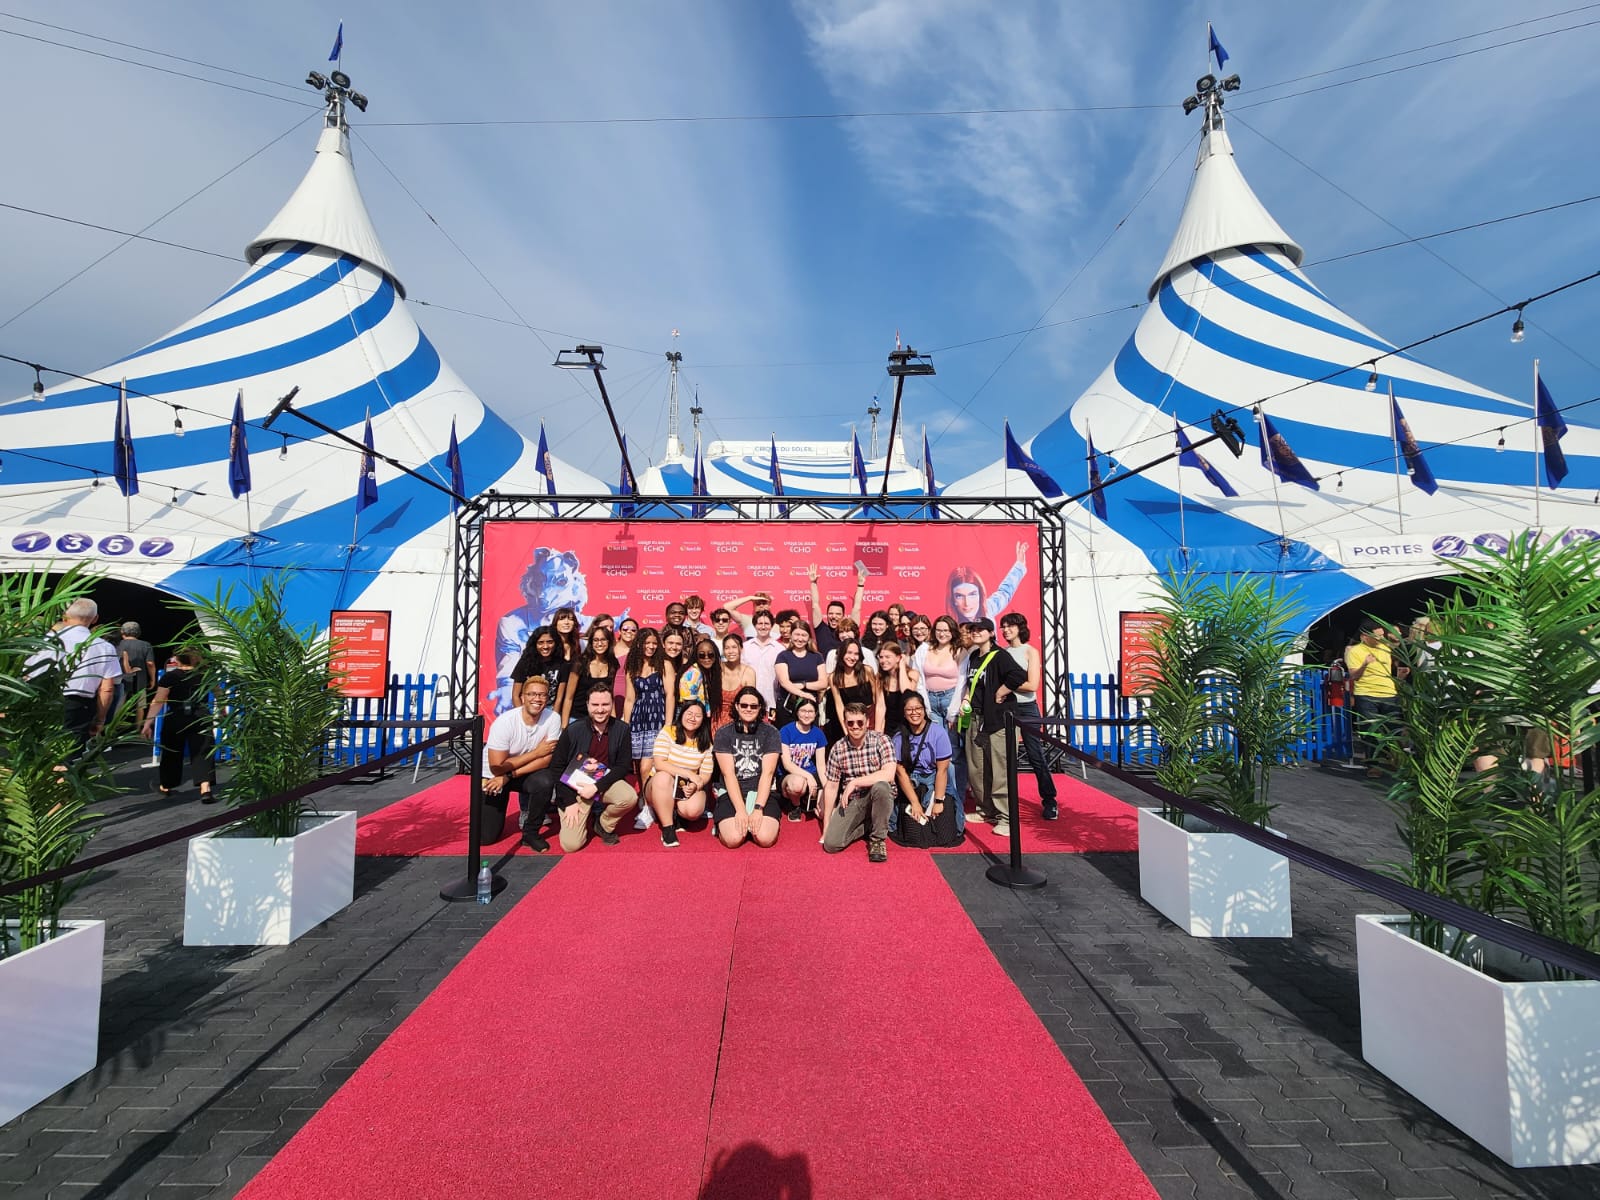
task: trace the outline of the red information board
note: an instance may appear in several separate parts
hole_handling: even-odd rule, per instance
[[[934,616],[947,612],[962,619],[1013,611],[1026,615],[1036,648],[1052,633],[1041,628],[1038,528],[1029,522],[863,522],[505,521],[485,524],[479,699],[487,715],[510,707],[509,676],[531,629],[547,623],[558,608],[573,607],[584,628],[596,613],[633,617],[646,626],[660,626],[667,604],[694,593],[706,600],[706,615],[719,604],[760,591],[771,594],[773,610],[794,608],[810,619],[809,565],[818,566],[820,599],[853,600],[858,560],[867,567],[862,618],[896,600],[917,612]]]
[[[1150,636],[1153,631],[1164,627],[1167,619],[1164,615],[1156,613],[1122,611],[1120,615],[1120,691],[1124,698],[1146,695],[1159,677],[1152,660],[1153,652]]]
[[[335,688],[347,698],[380,698],[386,697],[389,677],[390,611],[336,610],[331,613],[329,629],[332,648],[332,673]]]

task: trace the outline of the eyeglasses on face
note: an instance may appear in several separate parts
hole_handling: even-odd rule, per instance
[[[854,719],[847,719],[843,722],[846,728],[857,728],[864,727],[866,723],[865,719],[856,718]]]
[[[758,711],[761,707],[760,702],[750,701],[741,701],[736,706],[738,709],[748,711]]]

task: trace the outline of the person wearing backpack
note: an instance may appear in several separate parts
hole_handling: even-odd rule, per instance
[[[970,819],[992,823],[996,836],[1008,836],[1011,807],[1006,767],[1005,714],[1017,690],[1027,683],[1027,671],[1013,656],[994,647],[994,621],[984,616],[968,624],[973,640],[958,727],[966,733],[967,775],[978,813]]]
[[[184,754],[187,749],[202,804],[215,802],[214,742],[208,696],[209,686],[201,667],[203,658],[199,650],[185,647],[176,654],[176,664],[162,675],[142,728],[142,735],[148,739],[152,737],[156,720],[163,715],[159,764],[159,792],[167,797],[182,782]]]

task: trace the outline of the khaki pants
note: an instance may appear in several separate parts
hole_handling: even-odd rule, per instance
[[[574,803],[581,806],[589,813],[595,805],[601,806],[598,821],[606,833],[614,833],[624,816],[638,804],[638,796],[633,787],[624,780],[618,780],[595,798],[594,805],[579,799]],[[587,818],[580,826],[570,827],[563,821],[560,827],[559,838],[562,850],[567,853],[575,852],[585,846],[590,834],[589,823]]]
[[[969,729],[966,739],[966,751],[969,785],[974,795],[978,812],[987,821],[1010,821],[1010,801],[1006,763],[1005,729],[1003,724],[994,731],[981,733],[975,728]]]
[[[835,808],[829,820],[824,839],[824,850],[830,853],[839,852],[863,836],[876,840],[886,839],[895,792],[893,784],[884,782],[872,785],[864,795],[857,790],[848,805]]]

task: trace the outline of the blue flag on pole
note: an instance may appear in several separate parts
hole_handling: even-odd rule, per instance
[[[770,479],[774,496],[779,497],[785,496],[775,439],[772,434],[770,454]],[[789,506],[781,502],[777,507],[778,516],[785,518],[789,517]]]
[[[923,467],[925,494],[931,497],[938,495],[934,466],[931,457],[931,449],[925,427],[923,433]],[[931,519],[940,520],[940,513],[939,506],[935,503],[930,503],[927,508]]]
[[[624,433],[621,444],[621,459],[618,494],[629,498],[617,506],[617,516],[622,519],[631,519],[635,515],[636,507],[631,498],[636,491],[635,480],[629,468],[626,450],[626,436]]]
[[[230,427],[229,446],[229,484],[232,495],[235,499],[251,491],[252,483],[244,417],[242,409],[242,388],[237,394]]]
[[[1024,451],[1016,441],[1006,421],[1004,428],[1005,450],[1005,464],[1007,469],[1020,470],[1028,476],[1042,495],[1048,498],[1058,498],[1064,495],[1064,491],[1044,469]]]
[[[459,509],[461,501],[455,497],[466,497],[466,488],[463,465],[454,418],[453,417],[447,454],[447,463],[450,473],[450,487],[456,495],[452,497],[452,511]]]
[[[1569,472],[1560,440],[1567,433],[1567,426],[1563,419],[1541,377],[1536,374],[1536,419],[1542,444],[1543,458],[1547,485],[1554,490]]]
[[[1107,506],[1103,491],[1103,478],[1100,467],[1098,454],[1086,425],[1088,485],[1091,490],[1090,496],[1092,509],[1096,516],[1103,521],[1107,520]]]
[[[327,61],[336,63],[342,58],[343,30],[342,19],[339,23],[335,41]]]
[[[1259,416],[1260,436],[1260,454],[1262,466],[1270,471],[1282,481],[1296,483],[1320,492],[1320,485],[1294,452],[1264,410]]]
[[[1438,487],[1436,479],[1424,458],[1420,447],[1402,413],[1394,394],[1392,381],[1389,390],[1391,405],[1392,436],[1407,466],[1408,472],[1414,485],[1427,494],[1434,494]]]
[[[697,498],[702,498],[708,495],[708,489],[701,444],[697,432],[696,439],[696,449],[692,480],[692,495]],[[691,517],[702,518],[706,516],[709,510],[709,505],[702,503],[693,503],[691,507]]]
[[[364,451],[362,455],[355,504],[357,514],[378,500],[378,487],[376,479],[376,463],[373,433],[369,411],[366,417],[363,437]]]
[[[113,449],[113,475],[121,493],[126,497],[139,493],[137,469],[124,379],[119,386],[119,393]]]
[[[1179,454],[1178,463],[1180,468],[1191,467],[1200,470],[1204,477],[1226,497],[1237,497],[1237,492],[1207,459],[1191,446],[1181,426],[1175,422],[1176,443]]]
[[[1224,48],[1217,37],[1211,24],[1208,22],[1209,51],[1216,56],[1217,70],[1221,71],[1229,57],[1228,53]]]
[[[852,474],[858,485],[861,496],[866,497],[868,485],[866,468],[857,436],[854,429],[852,429],[851,449],[852,453]]]
[[[554,496],[557,491],[553,469],[553,461],[548,448],[546,434],[543,422],[541,422],[540,436],[536,452],[537,460],[537,470],[545,478],[547,495]],[[559,516],[559,505],[551,502],[552,516]]]

